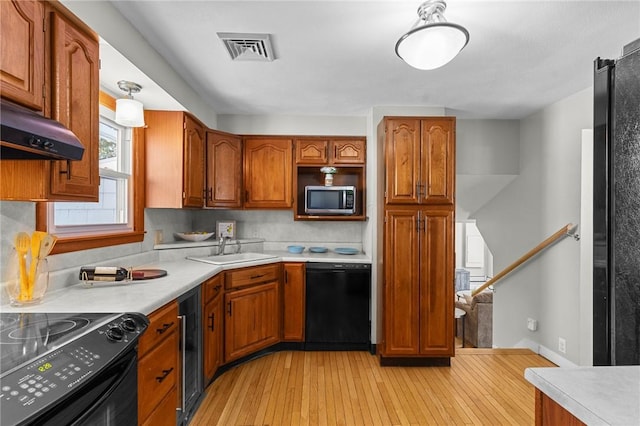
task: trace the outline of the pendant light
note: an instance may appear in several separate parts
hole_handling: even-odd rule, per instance
[[[465,47],[469,40],[469,33],[465,28],[459,25],[447,22],[443,15],[447,3],[443,0],[427,0],[419,7],[417,13],[419,18],[410,30],[397,41],[395,49],[397,55],[412,67],[423,70],[430,70],[438,68],[448,63]]]
[[[128,81],[122,80],[117,83],[119,88],[124,91],[128,92],[128,96],[125,98],[117,99],[116,104],[115,121],[119,124],[128,127],[141,127],[145,125],[144,120],[143,104],[140,102],[133,99],[132,93],[139,93],[142,87],[139,84]]]

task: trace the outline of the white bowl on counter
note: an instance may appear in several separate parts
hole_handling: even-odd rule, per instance
[[[188,241],[194,242],[198,242],[206,240],[212,237],[215,234],[202,231],[193,231],[195,232],[174,233],[179,238]]]

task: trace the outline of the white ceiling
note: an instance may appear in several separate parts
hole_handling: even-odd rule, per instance
[[[623,45],[640,37],[640,0],[620,1],[499,1],[449,0],[445,16],[449,21],[467,27],[471,41],[456,59],[438,70],[422,71],[412,69],[394,54],[396,40],[414,24],[421,1],[310,1],[215,1],[115,1],[114,5],[183,78],[219,114],[291,114],[364,116],[374,106],[442,106],[449,109],[448,113],[463,118],[496,118],[517,119],[592,85],[593,62],[596,57],[617,58]],[[276,59],[272,62],[232,62],[216,32],[271,33]],[[106,87],[118,94],[115,81],[123,78],[124,63],[106,61],[103,48],[103,75]],[[166,97],[154,98],[151,88],[155,83],[134,78],[145,87],[139,97],[147,107],[160,108]],[[117,70],[109,79],[110,68]]]

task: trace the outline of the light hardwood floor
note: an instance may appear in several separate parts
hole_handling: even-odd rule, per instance
[[[268,355],[236,367],[220,376],[206,391],[206,396],[189,426],[214,425],[497,425],[534,425],[534,388],[523,378],[526,367],[554,366],[552,363],[528,350],[512,349],[499,350],[462,348],[457,350],[450,367],[380,367],[378,359],[367,352],[280,352]]]

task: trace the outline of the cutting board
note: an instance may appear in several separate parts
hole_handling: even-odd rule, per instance
[[[159,269],[134,269],[132,272],[132,280],[148,280],[163,277],[167,275],[167,271]]]

